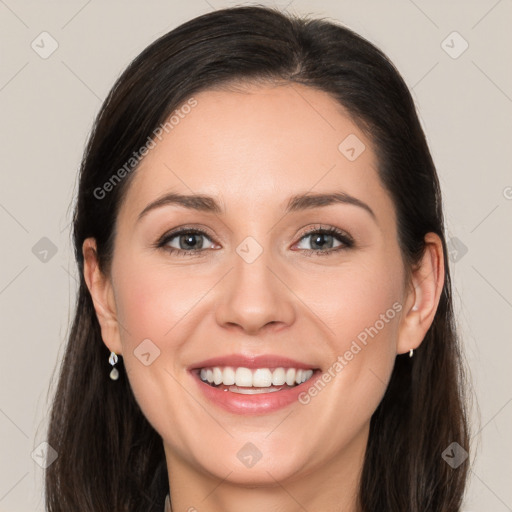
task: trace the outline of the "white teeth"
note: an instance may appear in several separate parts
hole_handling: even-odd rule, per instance
[[[221,368],[215,367],[213,369],[213,382],[217,385],[219,385],[222,381],[223,377]]]
[[[290,386],[293,386],[295,383],[296,370],[292,368],[288,368],[286,372],[286,384]]]
[[[241,394],[256,394],[267,393],[279,391],[282,389],[279,387],[262,387],[258,388],[254,387],[244,387],[230,386],[228,391]]]
[[[272,372],[268,369],[256,369],[252,376],[252,387],[268,387],[272,385]]]
[[[279,368],[275,369],[272,375],[272,385],[276,386],[283,385],[285,384],[286,380],[286,376],[284,368]]]
[[[211,368],[202,368],[199,373],[202,380],[211,384],[220,385],[233,386],[233,391],[245,393],[237,388],[262,388],[269,389],[273,386],[282,386],[285,384],[292,386],[300,384],[311,378],[313,374],[313,369],[304,370],[300,369],[279,367],[272,370],[268,368],[260,368],[252,370],[248,368],[242,367],[235,368],[231,367],[215,367]]]
[[[251,370],[247,368],[240,367],[235,370],[235,382],[236,386],[240,386],[251,387],[252,385],[252,374]]]
[[[222,379],[222,383],[225,385],[234,385],[235,383],[235,370],[231,367],[227,367],[223,369],[222,374],[223,378]]]

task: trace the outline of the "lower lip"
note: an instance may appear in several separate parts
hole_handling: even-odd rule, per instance
[[[217,388],[203,382],[195,371],[190,372],[197,383],[200,390],[211,402],[229,412],[241,415],[250,415],[270,413],[286,407],[295,402],[299,403],[298,396],[309,388],[321,375],[320,370],[315,370],[313,376],[305,382],[292,388],[279,391],[249,395],[232,392]]]

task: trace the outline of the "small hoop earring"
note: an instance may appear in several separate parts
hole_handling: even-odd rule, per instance
[[[414,350],[412,349],[410,349],[409,353],[409,357],[412,358],[413,356],[413,354]]]
[[[109,362],[112,366],[112,369],[110,373],[110,378],[113,380],[117,380],[119,377],[119,372],[114,366],[118,361],[118,357],[116,353],[112,351],[109,357]]]

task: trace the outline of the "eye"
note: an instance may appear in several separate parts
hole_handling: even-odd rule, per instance
[[[326,255],[334,253],[344,249],[348,249],[354,245],[354,241],[351,236],[335,227],[321,228],[323,227],[317,227],[303,235],[298,245],[298,248],[305,250],[309,253],[313,253],[317,254]],[[302,240],[306,240],[310,239],[310,248],[304,247],[300,247]],[[334,245],[336,239],[339,242],[337,246]]]
[[[315,228],[303,234],[297,246],[307,253],[311,253],[317,255],[328,255],[354,246],[354,240],[350,235],[334,227],[324,228],[317,226]],[[215,245],[205,231],[198,229],[185,227],[170,233],[165,234],[161,238],[154,246],[163,249],[172,254],[180,256],[188,256],[186,255],[198,256],[209,248],[203,239],[210,240],[211,245]],[[311,248],[300,247],[299,245],[309,238]],[[339,245],[334,245],[337,239]]]
[[[182,229],[166,234],[157,242],[156,247],[165,249],[170,253],[182,256],[189,255],[197,255],[203,252],[207,247],[203,240],[206,239],[211,242],[211,240],[204,231],[196,229],[186,228],[182,228]]]

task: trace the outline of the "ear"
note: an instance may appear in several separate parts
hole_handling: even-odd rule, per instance
[[[117,354],[122,354],[122,347],[119,334],[119,329],[117,320],[115,300],[111,280],[100,271],[97,255],[96,242],[94,238],[88,238],[83,242],[82,251],[84,259],[84,278],[90,293],[101,329],[102,338],[105,344],[109,349]]]
[[[445,273],[442,241],[436,233],[428,233],[425,237],[425,249],[424,254],[420,262],[412,271],[411,280],[405,303],[404,311],[400,323],[397,350],[398,354],[406,353],[411,349],[416,349],[422,342],[435,317],[444,283]]]

